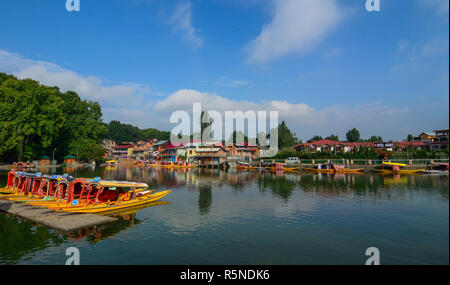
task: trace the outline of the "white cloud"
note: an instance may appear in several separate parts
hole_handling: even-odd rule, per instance
[[[248,85],[252,82],[251,81],[245,80],[241,80],[231,79],[227,77],[229,76],[221,76],[215,83],[215,84],[226,87],[239,87]]]
[[[187,44],[193,48],[199,48],[203,46],[203,40],[197,33],[192,23],[192,12],[191,3],[189,0],[188,2],[180,3],[176,6],[172,14],[169,18],[168,21],[172,26],[175,31],[182,33],[183,39]]]
[[[202,103],[202,110],[212,110],[220,112],[224,118],[224,111],[235,111],[239,110],[244,112],[249,110],[258,111],[279,111],[279,121],[285,120],[289,127],[296,132],[298,136],[304,140],[308,139],[314,134],[327,135],[333,133],[339,134],[341,138],[345,138],[344,135],[347,130],[354,127],[358,128],[361,132],[363,136],[368,137],[372,135],[378,135],[387,136],[394,139],[401,138],[403,134],[398,134],[398,129],[406,124],[411,124],[410,119],[411,111],[406,107],[401,107],[397,108],[378,102],[353,106],[332,105],[321,109],[316,109],[304,103],[293,103],[277,100],[258,102],[228,99],[216,94],[187,89],[176,91],[171,95],[155,104],[155,111],[168,114],[174,111],[180,110],[184,110],[191,113],[193,104],[198,102]]]
[[[420,128],[413,111],[405,107],[398,108],[380,103],[363,104],[354,106],[346,106],[334,105],[318,109],[301,102],[290,102],[283,100],[274,100],[258,102],[247,100],[230,99],[217,94],[188,89],[181,89],[168,96],[149,96],[148,87],[134,83],[130,83],[119,85],[106,85],[104,80],[94,76],[84,76],[70,70],[65,69],[55,64],[47,62],[27,59],[20,55],[0,49],[0,70],[23,78],[28,77],[50,86],[58,86],[62,91],[71,90],[76,92],[84,99],[98,100],[102,107],[105,121],[116,120],[136,125],[142,128],[155,127],[160,129],[169,130],[175,126],[169,124],[170,113],[177,110],[185,110],[192,113],[192,103],[201,102],[204,110],[215,110],[220,112],[241,110],[266,111],[279,111],[279,121],[285,120],[290,128],[296,132],[298,136],[304,140],[315,134],[324,136],[332,133],[337,134],[342,138],[347,130],[354,127],[359,129],[363,137],[367,137],[371,135],[381,135],[387,138],[397,139],[407,136],[399,131],[404,129],[406,133]]]
[[[82,99],[95,100],[105,104],[110,104],[115,102],[119,103],[125,101],[140,104],[145,99],[145,95],[150,93],[150,88],[136,83],[127,83],[119,85],[114,85],[108,86],[103,80],[98,77],[92,76],[84,76],[72,71],[63,68],[55,64],[48,62],[29,59],[25,58],[19,54],[0,49],[0,70],[13,74],[20,79],[31,78],[38,81],[42,84],[50,86],[58,86],[63,92],[70,90],[79,94]]]
[[[344,12],[343,8],[339,6],[337,0],[272,0],[274,11],[273,18],[271,22],[263,27],[261,32],[258,37],[251,42],[246,48],[248,54],[247,63],[254,64],[265,63],[292,53],[303,54],[315,47],[333,28],[337,26],[342,19]]]

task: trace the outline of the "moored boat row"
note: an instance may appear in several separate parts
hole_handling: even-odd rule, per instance
[[[59,211],[70,212],[93,213],[100,213],[142,205],[159,200],[170,193],[171,190],[156,192],[148,189],[148,185],[145,183],[122,181],[113,181],[101,180],[99,177],[91,179],[85,178],[76,178],[65,175],[42,175],[39,173],[29,173],[12,170],[8,173],[7,186],[0,189],[0,199],[4,199],[12,201],[26,203],[31,205],[44,207]]]
[[[239,170],[251,170],[293,172],[304,171],[318,173],[362,173],[366,171],[370,171],[383,174],[449,174],[449,163],[435,163],[429,162],[425,169],[419,169],[407,168],[407,164],[388,162],[382,162],[382,164],[369,168],[347,168],[343,165],[332,163],[318,164],[311,167],[286,167],[282,164],[276,165],[274,163],[259,167],[250,165],[249,163],[245,163],[239,162],[235,168]]]

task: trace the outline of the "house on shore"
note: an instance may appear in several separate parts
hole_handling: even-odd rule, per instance
[[[77,162],[76,157],[71,155],[68,155],[64,157],[64,163],[68,165],[75,164]]]
[[[50,157],[45,155],[42,156],[38,158],[39,166],[49,166],[50,164]]]
[[[441,130],[436,130],[434,131],[436,135],[436,136],[433,141],[429,143],[429,149],[434,150],[445,150],[449,145],[449,129],[445,129]]]
[[[199,147],[196,151],[195,161],[197,162],[200,167],[208,167],[212,168],[221,167],[225,166],[227,162],[227,153],[224,147],[220,146],[212,146],[208,147]]]

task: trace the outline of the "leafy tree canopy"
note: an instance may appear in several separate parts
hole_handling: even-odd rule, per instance
[[[295,133],[292,132],[287,126],[284,120],[282,122],[278,127],[278,146],[280,149],[288,147],[291,147],[297,144],[299,141]]]
[[[354,129],[349,130],[346,134],[347,141],[352,142],[356,142],[360,141],[360,133],[356,128],[352,128]]]

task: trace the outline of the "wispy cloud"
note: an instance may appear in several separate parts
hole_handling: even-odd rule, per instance
[[[327,34],[341,22],[345,13],[345,9],[339,5],[337,0],[272,0],[272,6],[274,11],[272,21],[265,25],[258,37],[251,42],[245,49],[248,54],[247,61],[248,64],[256,64],[265,63],[285,56],[293,53],[304,54],[316,46],[321,41],[325,38]]]
[[[448,14],[449,12],[449,1],[447,0],[419,0],[420,5],[425,9],[428,9],[434,11],[436,14],[441,15]]]
[[[183,39],[190,47],[195,48],[199,48],[203,46],[204,42],[203,38],[198,35],[192,23],[192,12],[191,1],[182,2],[177,5],[168,20],[169,24],[173,27],[174,31],[175,31],[181,34]]]
[[[250,82],[252,81],[244,80],[230,79],[228,76],[221,76],[216,82],[215,80],[215,84],[226,87],[233,87],[231,88],[238,87],[246,86],[252,83]]]
[[[422,44],[412,44],[405,40],[401,40],[398,42],[397,49],[395,53],[398,62],[392,66],[391,71],[402,71],[419,70],[423,70],[429,60],[434,57],[443,55],[448,54],[449,50],[449,39],[441,37],[435,37]]]

